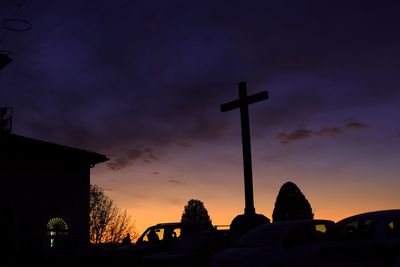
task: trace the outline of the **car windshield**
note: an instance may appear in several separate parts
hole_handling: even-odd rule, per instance
[[[179,237],[180,237],[181,233],[181,226],[177,225],[156,225],[158,226],[153,226],[148,228],[139,238],[136,243],[138,244],[151,243],[156,243],[160,241],[170,241]]]
[[[287,231],[290,225],[284,224],[271,224],[267,224],[257,228],[251,231],[240,239],[236,245],[236,247],[244,248],[245,247],[259,247],[272,246],[278,242]]]

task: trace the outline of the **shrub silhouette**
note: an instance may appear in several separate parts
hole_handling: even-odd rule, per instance
[[[204,205],[205,204],[201,201],[196,199],[190,199],[184,208],[184,211],[181,218],[181,222],[184,223],[195,223],[207,225],[211,225],[211,220],[208,214],[208,212]]]
[[[274,222],[281,221],[289,220],[308,219],[313,219],[314,215],[312,212],[311,206],[310,204],[296,184],[292,182],[286,182],[281,188],[277,197],[273,213],[272,218]]]

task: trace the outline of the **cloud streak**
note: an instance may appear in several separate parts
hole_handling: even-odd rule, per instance
[[[115,171],[122,170],[130,166],[135,162],[140,161],[147,163],[152,163],[160,160],[158,153],[154,151],[154,149],[147,147],[143,148],[139,147],[138,148],[130,149],[126,151],[121,155],[120,155],[115,158],[111,158],[111,161],[107,163],[107,167],[112,170]]]
[[[345,125],[346,128],[353,129],[362,129],[369,128],[371,127],[367,124],[364,124],[356,121],[354,122],[350,122]]]
[[[284,145],[300,140],[308,138],[319,135],[319,133],[317,132],[305,129],[298,129],[290,133],[280,132],[276,135],[276,140],[277,138],[278,142]]]
[[[337,127],[322,128],[316,131],[307,129],[297,129],[291,132],[278,132],[275,137],[275,138],[280,144],[285,145],[291,144],[291,143],[306,139],[317,137],[334,137],[344,133],[345,129],[365,129],[370,127],[369,125],[357,122],[351,122],[346,124],[343,128]]]
[[[169,183],[179,184],[183,184],[183,182],[179,180],[173,179],[168,180]]]

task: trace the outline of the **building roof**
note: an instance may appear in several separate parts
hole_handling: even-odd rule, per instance
[[[11,156],[18,159],[25,159],[50,158],[54,160],[65,160],[77,162],[85,162],[91,166],[109,160],[106,156],[98,153],[49,142],[13,134],[0,133],[0,157],[6,157]]]

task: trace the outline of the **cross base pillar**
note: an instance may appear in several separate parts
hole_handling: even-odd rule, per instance
[[[230,225],[230,231],[234,239],[236,238],[237,239],[250,230],[258,226],[263,224],[270,223],[270,219],[265,216],[261,214],[256,214],[255,212],[253,213],[247,213],[236,216],[232,221]]]

